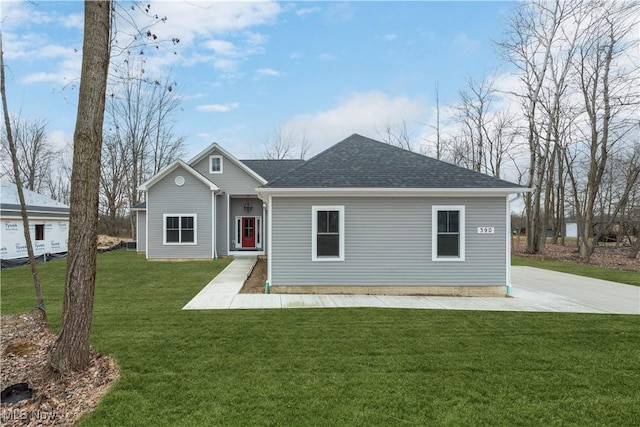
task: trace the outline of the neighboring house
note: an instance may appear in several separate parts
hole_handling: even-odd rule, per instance
[[[30,233],[34,255],[38,257],[48,254],[55,254],[67,252],[69,220],[69,207],[63,204],[29,190],[23,189],[29,222]],[[16,185],[8,182],[1,182],[0,195],[0,220],[1,224],[0,237],[0,259],[4,261],[11,260],[16,260],[15,264],[19,264],[21,260],[28,258],[26,242],[24,236],[24,230],[19,199]]]
[[[268,279],[273,292],[288,293],[434,294],[438,295],[506,295],[510,282],[510,195],[529,190],[518,185],[465,169],[357,135],[352,135],[288,173],[258,188],[258,196],[266,202],[268,245]]]
[[[219,256],[251,254],[252,255],[264,254],[268,238],[265,225],[265,204],[257,197],[256,188],[261,186],[303,163],[303,160],[239,160],[215,143],[187,162],[175,161],[139,187],[145,194],[145,203],[133,208],[137,217],[137,251],[146,253],[146,258],[155,260],[198,259],[214,259]]]
[[[146,194],[146,204],[137,208],[138,225],[137,248],[150,259],[211,259],[222,255],[267,254],[268,278],[273,293],[361,293],[473,295],[506,295],[510,280],[510,195],[529,190],[518,185],[497,179],[357,135],[353,135],[307,161],[238,160],[215,143],[187,163],[176,161],[141,186]]]

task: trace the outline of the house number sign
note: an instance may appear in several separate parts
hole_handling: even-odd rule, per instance
[[[494,234],[494,227],[477,227],[477,234]]]

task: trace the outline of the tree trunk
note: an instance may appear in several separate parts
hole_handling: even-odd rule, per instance
[[[89,340],[91,328],[96,271],[98,211],[102,134],[107,76],[110,57],[110,36],[112,5],[110,0],[96,1],[86,0],[85,11],[82,69],[77,116],[74,139],[73,171],[72,169],[68,256],[61,332],[56,342],[51,358],[51,366],[54,371],[63,374],[73,371],[81,371],[89,368]]]
[[[4,118],[8,143],[12,161],[13,169],[21,210],[21,214],[27,251],[31,269],[38,307],[45,319],[46,317],[46,311],[39,277],[30,234],[29,223],[23,191],[18,162],[16,147],[13,137],[8,109],[8,105],[6,95],[4,67],[4,56],[2,50],[2,35],[0,32],[0,89],[4,114]]]
[[[636,240],[631,247],[628,256],[629,259],[635,259],[640,251],[640,234],[636,236]]]

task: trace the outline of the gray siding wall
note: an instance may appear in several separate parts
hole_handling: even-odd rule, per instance
[[[137,211],[137,231],[136,244],[137,252],[146,252],[146,211]]]
[[[178,167],[149,189],[147,199],[148,241],[147,258],[181,258],[212,259],[212,193],[210,189],[192,175],[180,167]],[[163,214],[197,214],[197,245],[163,245]],[[173,182],[178,175],[184,176],[185,184],[179,187]]]
[[[256,194],[255,188],[261,185],[257,180],[252,177],[226,157],[223,158],[223,173],[219,174],[213,174],[209,173],[209,155],[222,155],[214,150],[208,155],[195,165],[191,165],[196,170],[216,184],[222,190],[233,195],[252,195]]]
[[[228,228],[227,223],[227,195],[216,195],[216,247],[218,256],[224,256],[228,255],[228,249],[229,247],[227,237],[227,232]]]
[[[272,244],[272,285],[397,285],[402,286],[425,285],[505,285],[507,256],[506,201],[505,197],[465,198],[376,198],[372,197],[282,198],[273,197]],[[311,262],[311,213],[313,205],[343,205],[345,209],[345,262]],[[432,261],[432,205],[465,205],[466,261],[454,262]],[[495,234],[476,234],[479,226],[495,226]]]
[[[231,207],[229,216],[230,220],[229,229],[229,246],[233,252],[233,250],[240,250],[240,248],[236,248],[235,243],[237,239],[236,232],[236,217],[240,216],[259,217],[263,221],[262,217],[263,209],[263,201],[257,198],[231,198],[230,203]],[[264,230],[265,228],[263,223],[261,233],[262,243],[260,247],[261,249],[265,249]],[[244,207],[245,203],[250,203],[254,208],[249,212],[245,212]]]

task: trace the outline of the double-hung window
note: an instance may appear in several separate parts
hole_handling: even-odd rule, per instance
[[[167,214],[163,216],[164,224],[164,244],[170,245],[189,244],[197,244],[196,237],[197,217],[195,214],[181,215],[173,215]]]
[[[219,174],[223,173],[223,157],[220,155],[211,155],[209,158],[210,173],[213,174]]]
[[[344,206],[312,206],[312,261],[344,261]]]
[[[433,206],[432,211],[432,261],[464,261],[465,257],[465,210],[464,206]]]

